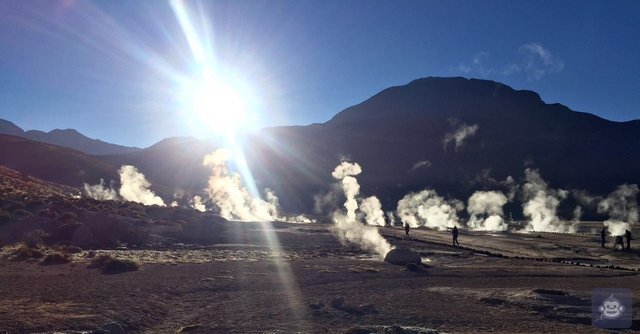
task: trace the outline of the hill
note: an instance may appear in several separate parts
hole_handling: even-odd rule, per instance
[[[76,130],[70,129],[56,129],[49,132],[34,130],[25,131],[11,122],[6,120],[0,119],[0,134],[4,134],[22,137],[36,141],[53,144],[70,148],[92,155],[102,155],[123,153],[134,152],[140,150],[139,148],[123,146],[109,143],[96,139],[92,139],[82,134]]]
[[[504,84],[486,80],[430,77],[416,80],[406,85],[387,89],[359,104],[345,109],[324,124],[271,128],[260,131],[248,147],[251,164],[258,180],[264,185],[274,189],[281,197],[281,203],[298,205],[308,210],[313,206],[312,194],[326,189],[331,182],[331,172],[343,156],[362,165],[364,171],[359,178],[364,195],[377,194],[386,208],[392,209],[404,194],[430,186],[443,194],[465,200],[474,190],[496,188],[508,175],[519,179],[526,167],[537,168],[552,186],[567,189],[584,189],[599,193],[607,193],[620,183],[639,183],[640,176],[640,121],[612,122],[593,115],[574,111],[560,104],[546,104],[535,92],[515,90]]]
[[[388,88],[357,105],[345,109],[323,124],[266,128],[255,132],[244,140],[244,152],[258,189],[271,188],[276,192],[284,209],[290,212],[312,212],[314,205],[314,195],[329,191],[334,181],[330,173],[342,159],[358,162],[364,170],[359,177],[363,196],[377,195],[386,210],[394,210],[399,199],[409,192],[430,188],[447,197],[465,200],[476,190],[505,189],[503,181],[510,177],[521,181],[526,168],[538,169],[545,180],[554,188],[585,190],[605,195],[621,183],[640,183],[640,121],[614,122],[590,114],[574,111],[560,104],[547,104],[534,92],[514,89],[498,82],[474,79],[430,77],[413,81],[407,85]],[[155,190],[166,199],[178,190],[200,192],[205,185],[210,172],[202,166],[202,158],[220,145],[215,142],[188,138],[168,138],[145,150],[94,157],[80,152],[8,136],[0,136],[0,163],[47,180],[75,186],[83,182],[94,183],[100,178],[117,180],[116,171],[121,164],[132,164],[145,174]],[[521,203],[513,203],[505,210],[519,212]]]
[[[94,184],[101,178],[107,180],[112,179],[116,180],[118,166],[111,165],[97,158],[75,150],[55,145],[38,142],[15,136],[0,135],[0,164],[23,173],[45,180],[74,187],[81,187],[84,182]]]

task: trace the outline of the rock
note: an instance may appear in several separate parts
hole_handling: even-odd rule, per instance
[[[325,305],[321,302],[317,302],[319,303],[313,303],[309,305],[309,309],[310,308],[314,310],[318,310],[324,307]]]
[[[421,264],[421,259],[418,253],[412,251],[408,249],[397,248],[388,252],[383,261],[393,264],[406,266],[408,264],[417,264],[415,265]]]
[[[177,332],[178,333],[187,333],[193,331],[200,330],[202,327],[202,325],[198,324],[194,324],[192,325],[187,325],[180,328]]]
[[[110,323],[108,323],[104,325],[97,329],[94,333],[107,334],[124,334],[125,332],[124,328],[119,324],[114,322]]]
[[[413,263],[408,263],[407,262],[406,267],[407,270],[415,272],[420,271],[420,267],[417,264]]]
[[[377,313],[373,304],[362,304],[358,306],[358,307],[361,313],[366,314],[372,314]]]
[[[344,303],[345,300],[344,297],[336,297],[330,303],[333,308],[341,308]]]

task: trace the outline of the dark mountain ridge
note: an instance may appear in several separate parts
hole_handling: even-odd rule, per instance
[[[138,151],[141,149],[134,147],[130,147],[109,143],[96,139],[90,138],[73,129],[55,129],[49,132],[45,132],[37,130],[33,130],[25,131],[11,122],[6,120],[0,119],[0,134],[4,134],[23,137],[32,140],[71,148],[92,155],[101,155],[125,153]]]
[[[259,189],[270,188],[276,192],[284,209],[291,212],[312,212],[314,205],[314,195],[329,191],[334,182],[330,174],[342,159],[358,162],[364,170],[359,177],[362,196],[376,195],[382,200],[384,210],[395,210],[398,200],[409,192],[431,187],[444,196],[465,201],[475,190],[506,190],[500,182],[511,176],[521,182],[525,168],[538,169],[545,180],[554,188],[586,190],[598,194],[607,194],[621,183],[640,183],[640,121],[614,122],[586,113],[574,111],[560,104],[546,104],[535,92],[513,89],[507,85],[487,80],[430,77],[413,81],[406,85],[386,89],[357,105],[345,109],[323,124],[275,127],[257,131],[244,141],[245,156]],[[169,138],[141,151],[100,156],[80,169],[97,168],[92,180],[84,176],[82,181],[94,184],[103,176],[107,182],[122,163],[137,166],[166,198],[175,190],[198,192],[205,188],[209,172],[202,165],[202,158],[220,145],[214,142],[189,138]],[[70,174],[64,177],[35,174],[41,178],[71,185],[82,184],[76,174],[71,175],[73,167],[55,171]],[[9,167],[29,172],[29,165],[38,163],[27,159],[17,168],[15,163]],[[470,133],[456,145],[455,132],[466,128]],[[520,202],[511,205],[516,209],[520,207]]]
[[[609,193],[618,183],[640,183],[640,121],[614,122],[586,113],[576,112],[560,104],[545,104],[535,92],[515,90],[503,84],[487,80],[430,77],[416,80],[406,85],[387,89],[359,104],[345,109],[324,124],[305,127],[281,127],[262,130],[256,137],[253,149],[270,158],[255,163],[258,180],[270,180],[263,183],[283,194],[282,204],[289,202],[286,197],[322,191],[331,181],[330,173],[343,156],[362,165],[364,173],[359,177],[364,195],[378,194],[386,208],[391,209],[405,193],[429,187],[449,196],[465,199],[475,190],[496,188],[498,181],[510,176],[520,178],[527,167],[539,169],[542,175],[552,186],[567,189],[584,189],[599,193]],[[451,142],[445,149],[444,138],[465,124],[478,126],[476,133],[466,138],[457,150]],[[286,143],[285,148],[262,145],[258,138],[265,136],[271,142]],[[412,171],[413,166],[422,161],[429,161],[428,167]],[[313,205],[308,200],[303,206],[307,209]]]

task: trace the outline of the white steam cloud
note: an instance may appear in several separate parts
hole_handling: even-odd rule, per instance
[[[205,212],[206,211],[206,207],[205,206],[202,202],[202,198],[196,194],[190,202],[190,206],[194,209],[201,212]]]
[[[455,151],[457,151],[464,143],[466,139],[475,135],[479,127],[479,126],[475,124],[470,126],[466,124],[463,124],[453,132],[445,134],[443,141],[444,149],[446,151],[448,144],[453,141],[455,142]]]
[[[604,222],[604,225],[607,226],[611,235],[623,235],[626,229],[630,229],[632,225],[636,224],[639,219],[638,203],[636,199],[640,191],[637,184],[623,184],[618,187],[604,199],[598,203],[598,214],[609,214],[609,219]]]
[[[560,201],[567,197],[569,191],[561,190],[557,190],[550,188],[542,178],[537,170],[532,170],[527,168],[525,171],[525,183],[522,188],[524,198],[523,211],[524,215],[530,218],[525,230],[529,231],[553,232],[570,233],[576,233],[577,222],[568,223],[561,221],[557,215],[557,209]]]
[[[417,193],[410,193],[404,196],[398,203],[397,214],[402,222],[412,227],[424,226],[441,230],[445,230],[459,225],[458,212],[464,208],[464,204],[458,200],[446,200],[435,192],[435,190],[427,189]]]
[[[503,205],[507,203],[507,198],[502,192],[496,191],[476,191],[471,196],[468,201],[467,211],[470,215],[470,219],[468,225],[471,229],[489,231],[505,231],[508,227],[503,218]]]
[[[360,187],[355,176],[361,173],[362,169],[357,163],[349,163],[344,161],[336,167],[332,174],[334,178],[341,181],[343,191],[346,198],[344,206],[346,209],[346,214],[341,210],[335,211],[332,218],[335,224],[335,231],[339,239],[344,243],[350,242],[357,244],[365,250],[376,252],[382,259],[392,248],[388,241],[383,238],[376,227],[365,225],[357,219],[358,202],[356,197],[359,193]],[[379,200],[370,197],[366,201],[370,213],[365,213],[366,216],[371,218],[374,222],[379,221],[377,217],[379,208]],[[382,215],[382,221],[384,221],[384,215]]]
[[[139,203],[146,205],[154,205],[165,206],[164,201],[152,191],[148,188],[152,185],[146,180],[144,175],[137,170],[136,167],[128,165],[123,165],[119,170],[121,185],[119,192],[120,195],[124,200]]]
[[[372,196],[362,200],[359,207],[361,212],[364,213],[366,223],[369,225],[386,226],[385,215],[380,201],[376,196]]]
[[[427,160],[421,160],[423,161],[419,161],[414,164],[411,169],[408,170],[407,173],[411,174],[418,171],[419,170],[424,168],[428,168],[432,166],[432,165],[431,161]]]
[[[84,182],[84,188],[86,196],[98,200],[102,201],[107,200],[119,200],[119,198],[116,190],[111,187],[106,187],[103,179],[100,179],[100,183],[95,185],[90,185]]]
[[[226,149],[219,149],[204,157],[203,166],[211,168],[212,172],[208,182],[207,193],[213,204],[219,208],[221,216],[227,219],[236,219],[246,221],[271,221],[277,219],[277,197],[267,189],[266,201],[260,198],[253,197],[242,184],[241,177],[238,173],[230,173],[227,168],[227,162],[231,157],[231,151]]]
[[[84,186],[86,195],[91,198],[99,200],[118,200],[122,199],[126,201],[136,202],[145,205],[154,205],[165,206],[164,201],[152,191],[148,188],[152,185],[146,179],[144,175],[137,170],[134,166],[124,165],[118,171],[120,178],[120,189],[117,191],[111,187],[107,188],[104,184],[104,180],[101,179],[99,184],[91,186],[85,183]]]

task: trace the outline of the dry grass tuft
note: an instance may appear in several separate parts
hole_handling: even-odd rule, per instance
[[[56,253],[51,253],[46,255],[42,261],[43,266],[44,265],[54,265],[65,264],[71,262],[71,261],[67,255],[59,252],[54,252]]]
[[[131,260],[114,258],[113,256],[107,254],[103,254],[93,259],[88,268],[100,268],[104,274],[112,274],[125,272],[130,271],[135,271],[139,269],[139,265],[135,262]]]
[[[3,250],[11,256],[13,260],[17,260],[38,259],[44,257],[44,252],[38,248],[31,246],[25,242],[14,244],[3,247]]]

